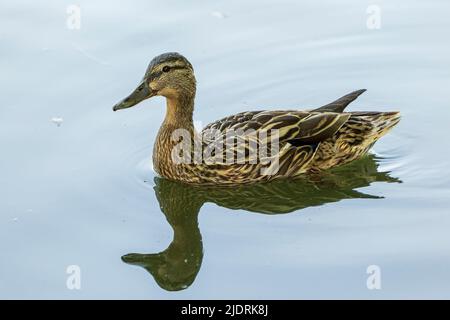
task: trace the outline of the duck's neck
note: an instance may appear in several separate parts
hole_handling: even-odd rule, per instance
[[[176,178],[177,171],[176,164],[173,163],[171,154],[173,149],[179,142],[173,137],[178,136],[180,131],[176,132],[178,130],[183,130],[182,134],[188,134],[192,140],[195,136],[195,132],[193,124],[193,115],[195,94],[186,94],[173,97],[166,97],[166,116],[159,130],[153,152],[153,157],[154,169],[162,176],[168,178]]]
[[[178,96],[166,98],[166,115],[163,123],[161,129],[165,128],[168,129],[180,129],[193,130],[193,119],[194,101],[195,97],[192,93]]]

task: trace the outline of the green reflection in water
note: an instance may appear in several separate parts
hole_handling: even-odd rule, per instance
[[[332,170],[293,181],[276,181],[271,183],[239,186],[233,188],[192,186],[171,181],[156,177],[154,189],[161,209],[174,231],[174,238],[169,247],[160,253],[148,254],[139,254],[133,253],[123,256],[122,260],[129,264],[141,266],[150,272],[160,287],[169,291],[175,291],[185,289],[193,283],[200,269],[203,256],[203,249],[201,233],[198,226],[198,215],[203,204],[209,202],[234,210],[238,209],[265,214],[278,214],[287,213],[313,206],[317,206],[346,199],[360,198],[367,199],[381,199],[381,197],[360,192],[354,189],[368,186],[373,182],[402,182],[396,178],[390,177],[388,172],[377,172],[378,165],[374,156],[370,155],[348,165]]]

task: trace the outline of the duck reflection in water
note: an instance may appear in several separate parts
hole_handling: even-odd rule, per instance
[[[279,214],[293,212],[304,208],[321,205],[346,199],[360,198],[367,199],[380,199],[384,197],[363,193],[355,189],[368,186],[374,182],[402,182],[396,178],[390,177],[388,172],[378,172],[377,160],[374,155],[369,155],[348,165],[315,175],[308,176],[301,180],[285,181],[276,181],[264,184],[242,185],[233,188],[192,186],[155,177],[155,185],[154,189],[162,211],[166,217],[174,232],[173,240],[167,249],[159,253],[147,254],[130,253],[122,257],[123,262],[145,268],[154,278],[160,287],[169,291],[176,291],[188,288],[194,281],[200,269],[203,256],[202,236],[198,226],[198,215],[203,204],[209,202],[234,210],[238,209],[265,214]]]

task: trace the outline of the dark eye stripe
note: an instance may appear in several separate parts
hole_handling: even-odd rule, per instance
[[[163,72],[167,72],[171,70],[180,69],[184,69],[187,67],[183,66],[176,66],[178,65],[172,66],[167,65],[165,66],[164,66],[162,70]],[[166,70],[164,69],[169,68]]]
[[[148,79],[150,82],[159,77],[165,72],[162,71],[158,71],[149,75]],[[181,69],[186,69],[186,67],[184,66],[169,66],[170,68],[170,70]]]

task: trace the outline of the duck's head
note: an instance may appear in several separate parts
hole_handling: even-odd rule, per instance
[[[152,60],[149,65],[143,79],[135,90],[127,97],[118,103],[113,108],[114,111],[131,107],[146,99],[156,96],[163,96],[169,99],[175,99],[192,98],[195,96],[196,82],[192,65],[185,57],[178,53],[171,52],[159,55]]]

